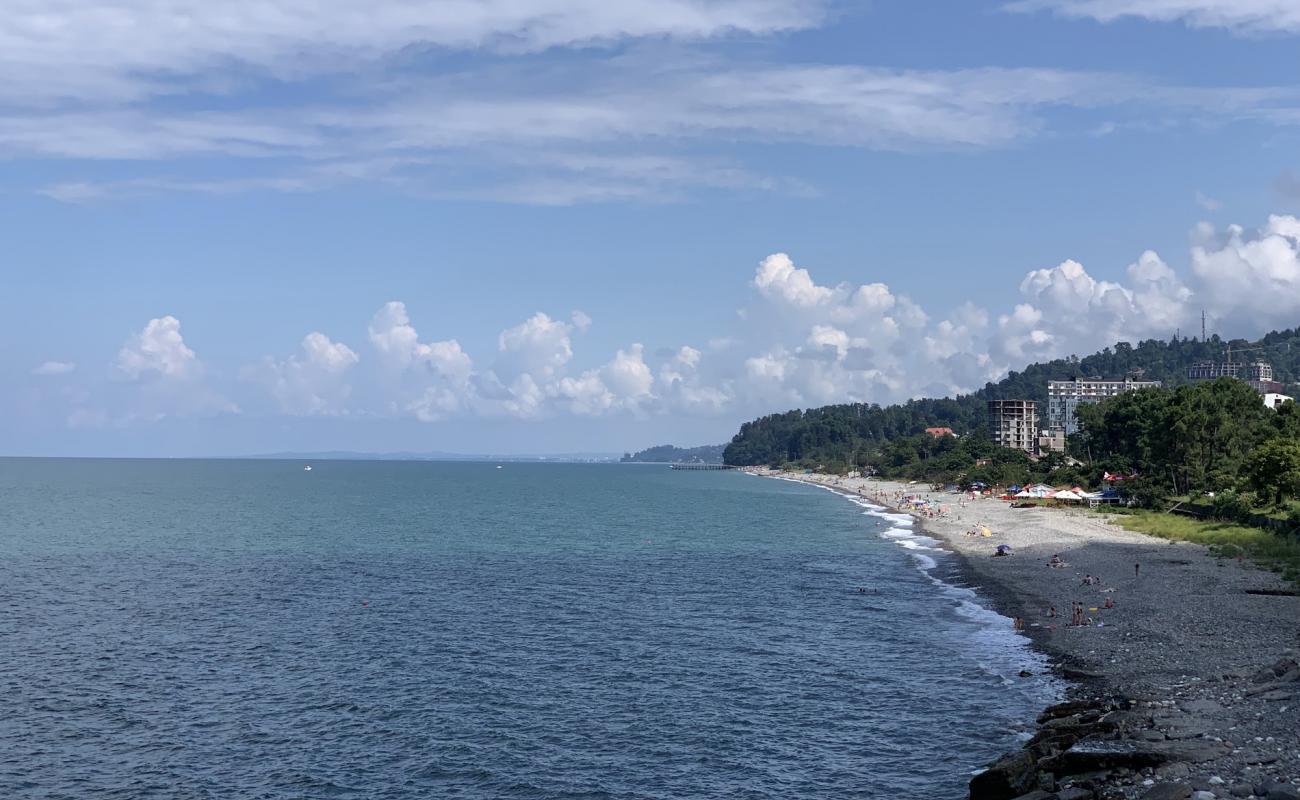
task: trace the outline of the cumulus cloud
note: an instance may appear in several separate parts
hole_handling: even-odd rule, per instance
[[[1300,6],[1290,0],[1020,0],[1006,5],[1009,10],[1026,12],[1049,10],[1070,18],[1088,18],[1103,22],[1111,22],[1129,17],[1161,22],[1180,22],[1196,28],[1222,28],[1244,33],[1279,32],[1300,33]]]
[[[1198,228],[1191,252],[1191,270],[1203,285],[1207,304],[1219,319],[1254,329],[1262,325],[1293,325],[1300,306],[1300,220],[1290,215],[1272,215],[1263,227],[1250,232],[1238,225],[1232,225],[1220,232],[1207,225]]]
[[[64,375],[73,372],[77,366],[73,363],[50,360],[42,363],[33,369],[31,374],[41,376],[49,376]]]
[[[386,303],[370,320],[367,391],[359,398],[352,390],[361,355],[317,331],[304,337],[299,352],[283,359],[267,358],[245,371],[245,377],[263,388],[283,413],[303,415],[353,412],[433,421],[469,417],[507,417],[542,420],[562,416],[685,414],[746,416],[785,408],[845,402],[896,402],[919,396],[941,396],[972,391],[1026,364],[1192,329],[1202,307],[1223,333],[1246,336],[1293,324],[1300,315],[1300,218],[1274,214],[1260,228],[1196,226],[1185,267],[1181,271],[1152,250],[1144,252],[1111,279],[1098,278],[1076,259],[1028,271],[1007,303],[987,309],[967,301],[950,310],[927,309],[868,273],[855,283],[821,284],[814,270],[779,252],[764,258],[751,270],[747,310],[703,347],[682,344],[653,350],[638,342],[593,353],[584,334],[594,323],[584,312],[558,318],[541,310],[499,332],[494,352],[476,363],[455,339],[423,341],[402,301]],[[208,387],[204,367],[182,337],[178,319],[160,316],[123,345],[114,366],[122,384],[139,390],[132,419],[238,410]],[[125,418],[84,408],[77,425]],[[36,373],[58,374],[63,366],[42,366]]]
[[[300,353],[283,360],[278,360],[268,356],[260,364],[244,369],[243,376],[246,380],[263,383],[283,413],[294,415],[336,415],[345,411],[345,404],[351,393],[351,387],[346,381],[346,375],[361,359],[351,348],[341,342],[334,342],[321,332],[311,332],[302,340]]]
[[[133,336],[119,351],[116,363],[117,372],[129,380],[138,380],[152,376],[175,379],[194,377],[201,371],[201,366],[193,350],[186,346],[180,331],[180,321],[175,317],[168,315],[160,318],[151,319],[140,333]]]
[[[177,318],[169,315],[150,320],[140,332],[130,337],[120,349],[114,364],[114,375],[135,385],[135,392],[128,409],[113,417],[116,425],[139,420],[153,421],[173,416],[200,416],[239,412],[238,406],[211,388],[205,379],[204,366],[193,350],[186,345],[181,333],[181,323]]]

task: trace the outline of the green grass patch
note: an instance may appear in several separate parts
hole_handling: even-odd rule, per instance
[[[1206,546],[1218,557],[1235,558],[1239,553],[1267,568],[1280,573],[1288,580],[1300,584],[1300,541],[1280,533],[1264,529],[1222,522],[1199,520],[1189,517],[1150,511],[1126,509],[1124,513],[1116,516],[1115,523],[1127,529],[1169,540],[1190,542]]]

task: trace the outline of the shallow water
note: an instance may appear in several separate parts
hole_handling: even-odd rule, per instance
[[[911,535],[904,520],[813,487],[741,475],[634,466],[320,462],[311,473],[288,461],[0,461],[0,705],[0,798],[388,798],[411,797],[518,798],[946,798],[962,796],[970,771],[1007,748],[1056,686],[1009,678],[1041,663],[1000,619],[943,582],[955,566],[931,541]]]

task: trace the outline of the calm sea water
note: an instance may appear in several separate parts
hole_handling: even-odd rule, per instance
[[[1023,667],[1042,668],[1002,621],[970,602],[970,594],[940,585],[953,566],[895,519],[813,487],[728,473],[673,472],[659,467],[320,462],[311,473],[290,462],[0,460],[0,798],[961,798],[971,770],[1007,748],[1056,687],[1010,677]]]

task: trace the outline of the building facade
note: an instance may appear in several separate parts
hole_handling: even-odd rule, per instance
[[[1294,402],[1294,398],[1283,394],[1270,392],[1262,395],[1264,404],[1269,408],[1275,410],[1281,405],[1286,402]]]
[[[1216,379],[1222,377],[1230,377],[1254,383],[1268,383],[1274,381],[1274,372],[1271,364],[1259,361],[1247,363],[1223,362],[1215,362],[1205,361],[1189,366],[1187,373],[1189,380],[1195,381]]]
[[[1129,391],[1160,386],[1160,381],[1141,381],[1128,378],[1121,380],[1077,379],[1064,381],[1048,381],[1048,403],[1047,426],[1049,430],[1061,430],[1067,436],[1078,432],[1076,412],[1080,403],[1096,403]]]
[[[1030,400],[992,400],[987,403],[990,429],[994,442],[1000,446],[1021,450],[1032,453],[1035,449],[1038,428],[1036,403]]]

